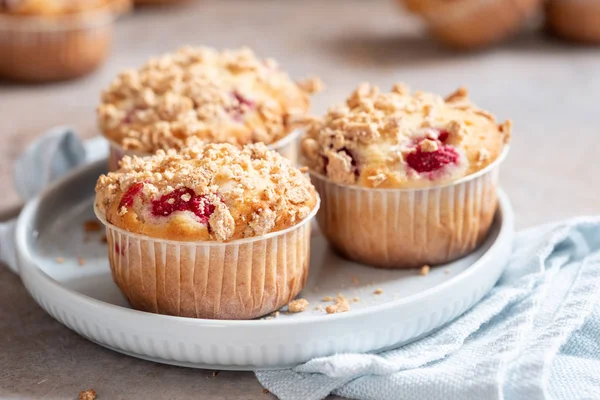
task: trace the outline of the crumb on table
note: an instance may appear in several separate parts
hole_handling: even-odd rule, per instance
[[[81,391],[79,394],[79,400],[95,400],[97,396],[97,395],[94,389],[88,389],[90,390]]]
[[[338,294],[338,296],[335,300],[334,304],[326,307],[326,312],[329,314],[340,313],[349,311],[350,308],[349,304],[347,300],[342,294]]]
[[[333,301],[334,299],[330,296],[327,296],[323,297],[322,301],[328,302],[329,301]]]
[[[374,292],[375,295],[379,295],[383,293],[383,289],[379,288],[377,288]]]
[[[213,371],[212,373],[212,377],[216,377],[219,373],[221,371]]]
[[[302,312],[306,310],[309,304],[309,303],[306,299],[300,298],[289,303],[288,306],[288,311],[291,313],[295,313]]]
[[[108,243],[108,239],[106,235],[103,235],[100,239],[101,243]]]
[[[355,276],[352,277],[352,282],[355,284],[359,284],[359,279]]]
[[[101,224],[96,220],[89,220],[84,223],[84,231],[89,232],[96,232],[101,230]]]
[[[427,276],[429,274],[430,270],[430,266],[428,265],[423,265],[420,270],[420,275],[425,276]]]
[[[263,392],[265,394],[269,394],[270,393],[268,389],[263,389],[262,393]]]

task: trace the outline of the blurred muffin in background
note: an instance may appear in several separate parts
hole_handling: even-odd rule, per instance
[[[552,0],[547,3],[546,8],[547,26],[557,35],[567,39],[592,43],[600,43],[600,0]]]
[[[470,49],[484,47],[501,41],[515,34],[523,25],[541,6],[543,0],[491,0],[487,1],[477,0],[399,0],[412,12],[422,17],[428,25],[430,31],[437,40],[450,47],[461,49]]]
[[[2,0],[0,6],[0,77],[24,81],[41,82],[69,79],[84,75],[96,69],[108,57],[113,35],[113,22],[118,15],[129,10],[131,6],[130,0]]]
[[[261,142],[295,162],[297,157],[297,138],[304,121],[308,118],[311,94],[321,89],[321,82],[314,78],[297,83],[272,59],[261,59],[249,48],[218,50],[212,48],[188,46],[148,61],[139,69],[126,70],[119,74],[102,94],[97,112],[99,128],[112,145],[108,163],[111,170],[117,169],[119,160],[125,155],[136,155],[141,156],[153,154],[158,150],[179,149],[199,142],[220,143],[230,143],[240,147],[246,144]]]

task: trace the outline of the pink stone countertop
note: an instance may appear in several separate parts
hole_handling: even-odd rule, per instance
[[[475,101],[501,118],[512,118],[515,126],[511,152],[502,170],[502,185],[514,204],[518,229],[575,215],[600,214],[600,141],[598,107],[600,100],[600,48],[575,46],[548,38],[537,32],[526,33],[509,43],[490,51],[471,54],[458,54],[443,50],[426,38],[419,23],[401,12],[393,1],[307,0],[302,1],[234,0],[223,1],[203,0],[176,7],[146,8],[119,20],[114,54],[105,66],[95,74],[76,81],[38,86],[0,83],[0,193],[0,214],[20,203],[11,183],[12,162],[38,134],[51,126],[65,124],[73,126],[86,138],[95,134],[94,110],[101,90],[120,69],[141,64],[147,57],[165,52],[184,44],[205,44],[218,47],[252,46],[260,55],[274,56],[295,77],[316,74],[328,84],[328,90],[315,98],[314,111],[321,113],[332,103],[341,101],[361,81],[370,81],[386,89],[397,81],[405,81],[413,87],[445,93],[460,85],[468,86]],[[0,397],[15,399],[73,399],[80,390],[92,387],[97,390],[100,399],[269,399],[251,373],[222,372],[213,378],[212,371],[194,370],[154,364],[111,352],[81,338],[47,316],[29,297],[16,276],[0,265]]]

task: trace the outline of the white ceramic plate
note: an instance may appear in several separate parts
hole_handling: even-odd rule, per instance
[[[200,320],[152,314],[131,309],[112,280],[101,232],[84,232],[83,223],[94,218],[92,207],[96,177],[104,171],[105,160],[74,172],[27,205],[19,219],[17,229],[17,250],[22,280],[34,299],[51,315],[66,326],[98,344],[129,355],[159,362],[183,366],[220,369],[248,370],[290,367],[316,357],[342,352],[372,352],[406,343],[424,335],[459,316],[480,300],[497,281],[510,254],[513,235],[513,213],[508,200],[503,192],[499,192],[500,207],[489,236],[483,245],[471,255],[450,264],[434,268],[428,276],[421,276],[417,270],[382,270],[359,265],[340,258],[329,249],[324,239],[317,235],[312,240],[311,270],[307,286],[301,295],[310,302],[309,309],[303,313],[287,315],[282,313],[278,318],[247,321]],[[350,299],[359,298],[348,313],[328,315],[323,311],[314,310],[316,306],[331,304],[320,300],[326,296],[334,297],[340,292]],[[374,294],[375,289],[383,289],[383,294]]]

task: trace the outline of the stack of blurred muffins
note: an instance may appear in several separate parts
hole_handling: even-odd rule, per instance
[[[315,214],[322,232],[334,249],[349,259],[370,266],[389,268],[410,268],[447,263],[473,251],[487,235],[497,207],[498,167],[507,151],[511,130],[511,122],[497,123],[494,116],[472,104],[464,87],[445,98],[430,93],[413,92],[399,83],[386,93],[369,84],[360,84],[343,104],[332,106],[323,118],[309,116],[310,95],[322,88],[317,78],[295,83],[272,59],[260,59],[249,49],[217,51],[213,49],[188,47],[146,62],[140,69],[122,72],[104,92],[98,109],[99,127],[111,145],[110,170],[97,183],[95,208],[98,218],[106,225],[110,264],[115,281],[134,308],[150,312],[198,318],[247,319],[263,316],[286,305],[302,290],[309,270],[311,222]]]

